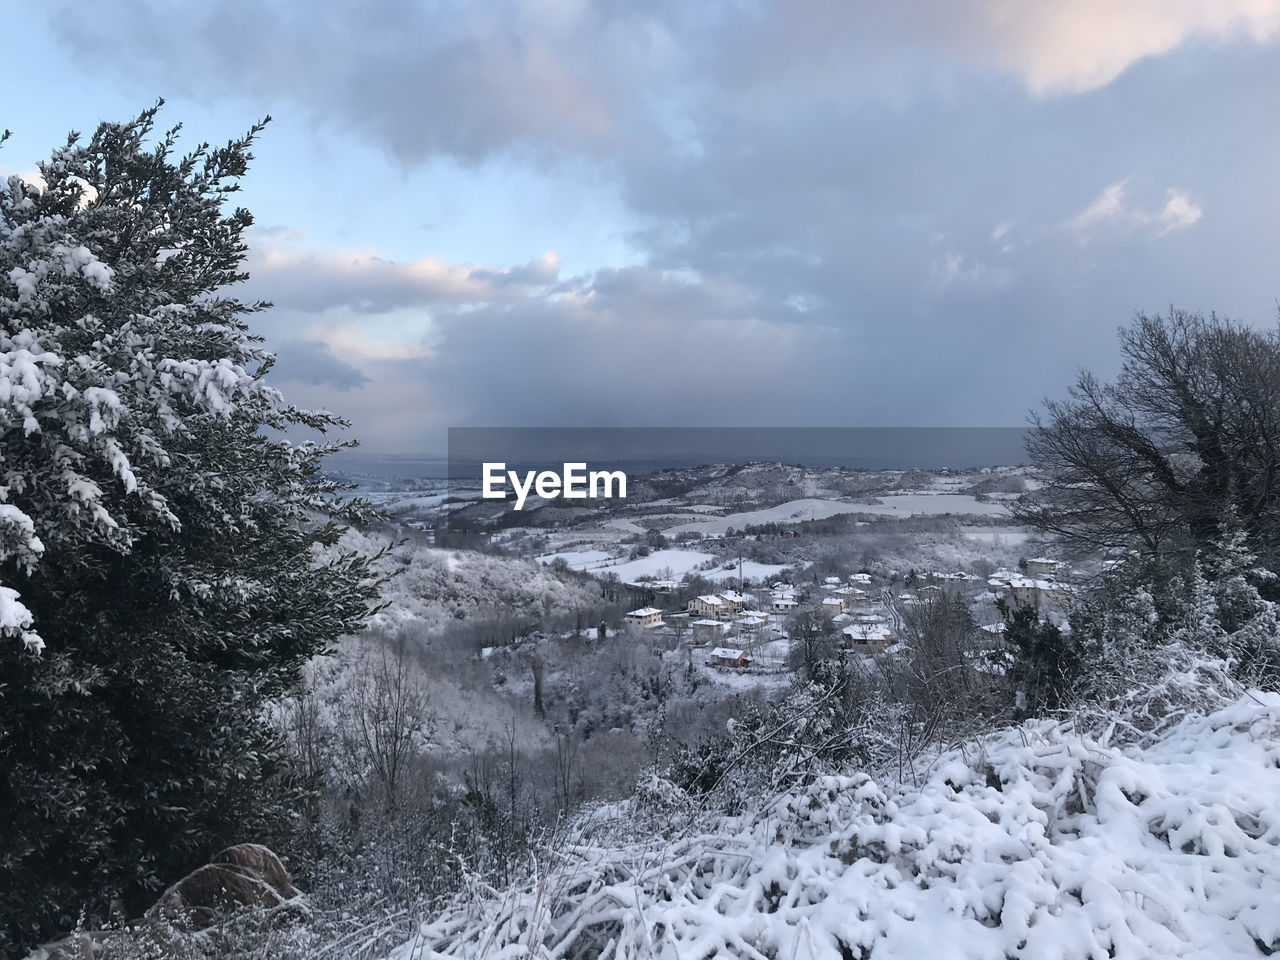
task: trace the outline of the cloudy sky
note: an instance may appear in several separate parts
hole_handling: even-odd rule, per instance
[[[90,5],[25,4],[10,13],[0,123],[15,134],[0,152],[4,172],[27,170],[72,130],[130,117],[159,97],[192,138],[225,140],[270,112],[242,200],[254,213],[251,292],[277,304],[260,327],[280,356],[276,380],[293,400],[348,415],[368,452],[438,452],[447,425],[1018,425],[1043,396],[1060,396],[1079,368],[1115,371],[1114,329],[1139,310],[1209,309],[1264,326],[1276,322],[1280,271],[1280,0],[790,0],[713,3],[544,0],[335,2],[100,0]]]

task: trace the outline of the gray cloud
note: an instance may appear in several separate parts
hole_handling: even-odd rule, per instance
[[[273,382],[282,383],[288,382],[308,384],[328,387],[341,392],[350,391],[369,383],[369,378],[358,369],[337,358],[326,344],[314,340],[291,339],[282,342],[275,348],[276,362],[269,376]]]
[[[630,239],[647,264],[566,277],[552,255],[522,265],[456,264],[445,249],[412,261],[264,243],[253,252],[254,293],[278,302],[293,328],[331,345],[370,382],[300,376],[302,398],[350,413],[372,449],[410,449],[449,423],[1017,424],[1043,394],[1059,394],[1081,365],[1107,372],[1114,359],[1112,331],[1135,311],[1177,304],[1267,322],[1275,301],[1274,251],[1280,247],[1280,192],[1273,183],[1280,142],[1270,91],[1280,88],[1280,60],[1258,44],[1274,37],[1280,4],[1240,0],[1181,4],[1134,0],[1120,17],[1106,0],[1046,4],[775,2],[742,5],[500,2],[451,9],[390,0],[369,5],[220,2],[205,12],[136,0],[104,0],[100,16],[68,19],[59,26],[80,57],[207,96],[213,90],[264,105],[297,104],[325,128],[355,132],[408,164],[443,155],[469,163],[499,156],[537,163],[552,176],[568,155],[614,181],[637,227]]]

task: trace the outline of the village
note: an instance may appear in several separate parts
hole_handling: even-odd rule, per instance
[[[788,671],[788,654],[799,624],[834,638],[846,657],[893,657],[901,654],[909,622],[928,604],[957,599],[966,607],[975,626],[972,654],[1000,653],[1005,625],[998,601],[1010,608],[1031,607],[1041,619],[1068,631],[1067,608],[1076,588],[1067,578],[1071,572],[1064,562],[1046,556],[1020,560],[1017,570],[999,569],[985,577],[965,571],[939,571],[878,579],[866,571],[822,578],[819,582],[797,585],[782,581],[699,594],[680,604],[681,580],[645,580],[627,584],[634,594],[648,596],[647,604],[625,614],[625,629],[636,635],[649,631],[664,645],[699,651],[707,668],[766,675]],[[989,664],[992,657],[973,657],[975,663]]]

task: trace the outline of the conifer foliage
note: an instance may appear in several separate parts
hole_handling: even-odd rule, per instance
[[[0,191],[0,806],[0,955],[71,926],[83,910],[93,923],[113,900],[132,910],[226,842],[267,837],[296,814],[300,790],[262,713],[265,702],[297,682],[302,663],[363,623],[377,601],[379,581],[366,558],[335,547],[343,524],[359,518],[363,504],[340,505],[318,470],[322,457],[340,444],[289,442],[284,431],[344,427],[338,417],[295,409],[263,378],[273,362],[245,321],[268,304],[240,302],[230,291],[242,280],[249,212],[228,207],[262,124],[218,149],[205,144],[180,154],[176,128],[162,134],[154,129],[158,105],[129,123],[103,123],[87,141],[75,134],[39,168],[43,185],[11,176]]]

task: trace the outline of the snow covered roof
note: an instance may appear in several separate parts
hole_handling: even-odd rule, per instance
[[[713,595],[701,595],[696,599],[706,604],[712,606],[719,606],[723,604],[722,600],[719,596]]]
[[[648,617],[653,615],[663,613],[659,608],[645,607],[630,612],[625,616],[632,617]]]
[[[886,629],[865,624],[856,624],[844,628],[841,632],[852,640],[863,641],[879,640],[886,641],[891,640],[891,635]]]
[[[744,651],[732,648],[726,648],[720,647],[714,648],[711,652],[711,656],[714,658],[751,661],[751,656]]]

